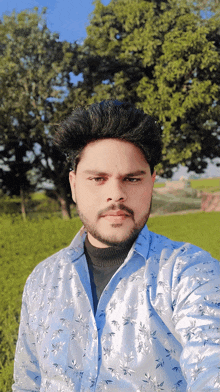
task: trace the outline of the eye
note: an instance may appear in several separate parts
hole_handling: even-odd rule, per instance
[[[90,180],[98,183],[99,182],[105,181],[105,178],[103,177],[94,177],[90,178]]]
[[[125,178],[125,181],[132,183],[135,183],[141,181],[141,178],[127,177],[129,178]]]

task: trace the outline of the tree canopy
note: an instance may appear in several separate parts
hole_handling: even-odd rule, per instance
[[[0,139],[1,143],[0,158],[6,169],[5,175],[1,172],[2,189],[8,193],[15,193],[15,181],[12,181],[15,171],[17,175],[17,188],[23,192],[29,189],[31,184],[27,177],[31,168],[35,168],[37,183],[48,180],[52,183],[58,199],[67,199],[67,166],[64,159],[53,145],[52,138],[54,117],[58,103],[63,100],[70,84],[70,74],[74,59],[75,45],[67,42],[60,42],[58,34],[51,33],[47,27],[44,17],[45,8],[40,15],[37,8],[31,12],[25,11],[5,17],[0,25],[0,88],[1,92],[0,105]]]
[[[131,101],[148,113],[154,116],[163,128],[163,162],[158,168],[161,175],[167,177],[172,176],[172,169],[179,164],[187,165],[188,171],[203,172],[207,165],[207,158],[214,159],[220,155],[219,109],[220,53],[219,13],[217,7],[208,19],[204,18],[200,12],[201,2],[197,1],[193,5],[188,1],[169,0],[165,1],[134,0],[113,0],[106,6],[97,0],[87,31],[87,36],[80,50],[80,56],[75,71],[83,74],[83,82],[80,87],[80,97],[87,95],[88,102],[92,102],[113,97],[118,99]],[[205,5],[210,6],[210,2]]]
[[[220,156],[219,100],[220,88],[220,4],[214,0],[113,0],[106,6],[96,0],[94,11],[91,15],[86,38],[82,44],[61,41],[58,34],[51,33],[47,26],[45,17],[46,9],[39,13],[37,7],[32,11],[23,11],[18,14],[5,15],[0,24],[0,121],[0,184],[5,193],[15,194],[33,189],[32,187],[50,181],[53,185],[54,193],[62,206],[64,215],[70,214],[69,205],[68,167],[63,156],[53,145],[52,138],[57,124],[70,113],[74,107],[112,98],[132,102],[147,113],[154,116],[163,129],[163,161],[158,167],[158,173],[164,177],[171,177],[173,169],[180,164],[184,165],[191,171],[202,173],[206,167],[208,158],[212,160]],[[81,74],[83,79],[76,84],[71,83],[71,73],[76,75]],[[34,170],[31,181],[30,174]]]

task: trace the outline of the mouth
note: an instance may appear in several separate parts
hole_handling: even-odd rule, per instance
[[[130,215],[125,213],[124,211],[109,211],[102,215],[101,214],[101,218],[103,218],[107,220],[107,221],[114,222],[121,222],[125,220],[125,219],[130,217]]]
[[[101,215],[101,217],[114,216],[112,217],[123,216],[129,216],[129,214],[124,212],[125,211],[119,210],[118,211],[112,210],[114,211],[109,211]]]

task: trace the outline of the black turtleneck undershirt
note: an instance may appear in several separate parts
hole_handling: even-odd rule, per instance
[[[92,245],[89,241],[87,235],[86,237],[84,247],[86,257],[89,269],[91,285],[93,298],[94,308],[94,312],[96,312],[97,306],[102,292],[116,271],[124,261],[135,239],[125,244],[103,248],[98,248]]]

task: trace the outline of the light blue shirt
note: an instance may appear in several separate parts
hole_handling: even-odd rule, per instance
[[[175,242],[149,231],[145,225],[124,262],[113,276],[103,292],[99,301],[96,315],[94,315],[93,304],[88,268],[84,252],[85,231],[81,230],[69,246],[39,264],[29,277],[24,289],[20,326],[15,358],[15,366],[13,391],[68,392],[106,391],[113,392],[125,391],[136,392],[152,391],[183,392],[220,391],[220,270],[219,262],[213,259],[210,254],[197,247],[187,243]]]

